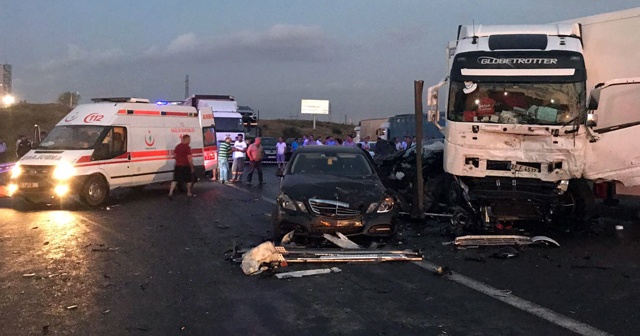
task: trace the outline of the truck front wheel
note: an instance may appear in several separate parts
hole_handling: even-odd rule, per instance
[[[83,202],[90,206],[97,206],[104,202],[107,198],[109,194],[109,188],[107,183],[103,177],[99,175],[92,175],[84,183],[80,192],[80,197]]]

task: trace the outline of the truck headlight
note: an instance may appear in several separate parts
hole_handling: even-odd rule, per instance
[[[23,170],[22,169],[20,165],[21,164],[16,163],[11,170],[11,174],[10,178],[13,179],[19,177],[22,173]]]
[[[394,198],[388,197],[383,200],[384,201],[373,203],[369,206],[366,212],[369,213],[375,211],[378,213],[386,213],[392,210],[393,210],[394,205],[395,203],[393,199]]]
[[[75,172],[75,168],[70,164],[66,162],[60,162],[55,168],[53,172],[53,178],[59,180],[67,180],[74,176]]]

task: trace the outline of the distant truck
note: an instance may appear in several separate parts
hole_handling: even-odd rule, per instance
[[[228,136],[234,140],[239,133],[245,136],[245,129],[243,125],[243,116],[238,111],[238,105],[233,96],[225,95],[192,95],[183,102],[182,105],[192,106],[199,110],[209,106],[213,112],[218,144],[223,141]]]
[[[379,137],[385,140],[392,140],[397,137],[402,141],[405,136],[415,137],[415,114],[401,114],[386,118],[369,119],[361,121],[359,126],[354,129],[357,133],[356,142],[362,141],[368,135],[373,142]],[[444,136],[436,126],[428,122],[426,118],[423,118],[423,139],[440,139]]]
[[[447,88],[441,99],[446,108],[444,170],[455,178],[449,195],[469,205],[470,212],[490,227],[497,222],[529,219],[584,218],[594,198],[586,180],[619,180],[623,171],[628,171],[636,164],[640,169],[640,157],[635,154],[633,141],[640,133],[638,105],[628,100],[608,109],[602,98],[609,101],[638,92],[635,80],[619,80],[620,77],[640,76],[640,64],[636,60],[640,47],[636,33],[640,28],[640,8],[545,25],[478,25],[458,26],[457,40],[448,47],[448,76],[428,91],[429,119],[436,124],[440,120],[438,92],[441,87]],[[600,100],[587,105],[588,92],[595,86],[602,87]],[[625,178],[626,184],[640,184],[640,173],[638,177]],[[595,119],[607,115],[607,127]],[[605,137],[616,140],[603,147]],[[630,90],[619,89],[625,86]]]

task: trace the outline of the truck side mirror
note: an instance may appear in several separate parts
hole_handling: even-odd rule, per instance
[[[593,127],[597,126],[598,118],[599,117],[595,114],[590,113],[587,116],[586,126],[589,127]]]
[[[441,131],[444,128],[439,124],[440,118],[440,113],[438,105],[438,93],[440,88],[448,82],[448,77],[442,80],[437,84],[428,88],[427,95],[427,104],[429,107],[428,116],[427,114],[428,121],[432,123],[438,127]]]

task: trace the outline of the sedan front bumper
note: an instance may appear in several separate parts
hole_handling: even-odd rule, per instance
[[[281,232],[285,233],[295,229],[296,235],[319,236],[326,233],[333,234],[339,232],[347,236],[354,236],[389,237],[393,235],[395,230],[395,224],[397,215],[395,210],[384,213],[372,213],[353,217],[333,217],[317,215],[313,215],[305,211],[295,211],[281,208],[280,206],[276,206],[274,213],[274,227]]]

